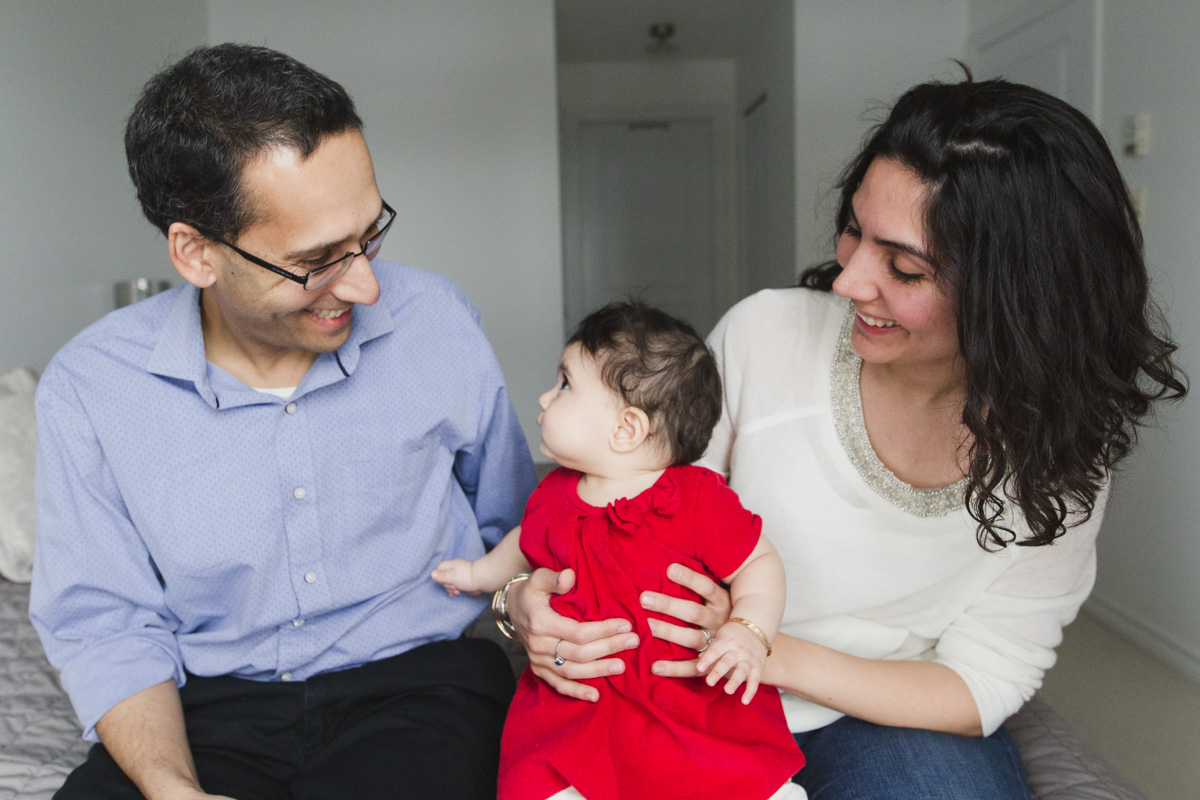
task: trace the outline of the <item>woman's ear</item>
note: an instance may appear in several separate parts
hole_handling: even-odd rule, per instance
[[[168,252],[173,265],[183,279],[202,289],[207,288],[215,282],[217,274],[209,255],[212,242],[192,226],[181,222],[173,222],[169,227],[167,234]]]
[[[628,453],[633,451],[643,444],[650,434],[650,422],[646,413],[641,409],[634,406],[626,406],[620,410],[609,444],[616,453]]]

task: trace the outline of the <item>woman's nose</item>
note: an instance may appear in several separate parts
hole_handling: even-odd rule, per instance
[[[843,269],[833,283],[832,288],[837,295],[850,299],[861,301],[866,301],[874,298],[877,293],[877,287],[871,275],[871,271],[864,255],[861,247],[855,249],[847,258],[838,260]]]

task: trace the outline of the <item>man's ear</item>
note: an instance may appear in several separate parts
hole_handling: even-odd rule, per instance
[[[616,453],[628,453],[637,449],[650,436],[650,422],[645,412],[641,409],[634,406],[626,406],[620,410],[610,441],[610,445]]]
[[[168,252],[173,265],[184,280],[202,289],[207,288],[215,282],[217,273],[210,257],[212,241],[203,235],[193,226],[180,222],[173,222],[169,227],[167,234]]]

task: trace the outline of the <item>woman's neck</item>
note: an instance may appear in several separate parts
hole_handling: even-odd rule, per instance
[[[965,401],[965,373],[962,358],[956,358],[952,362],[924,365],[920,367],[863,362],[860,372],[860,385],[868,381],[883,389],[886,395],[896,398],[910,408],[938,409],[952,407],[961,411]]]

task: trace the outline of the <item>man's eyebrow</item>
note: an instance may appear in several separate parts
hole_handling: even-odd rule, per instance
[[[877,237],[872,237],[872,241],[881,246],[897,250],[923,261],[932,268],[934,263],[930,254],[913,245],[888,239]],[[851,201],[849,209],[849,217],[859,228],[861,232],[861,227]]]
[[[342,245],[344,240],[318,244],[290,253],[285,256],[288,263],[314,259],[323,254],[330,253]],[[367,230],[376,225],[383,216],[384,212],[381,204],[380,210],[369,226]],[[366,231],[364,229],[363,238],[365,238]]]

